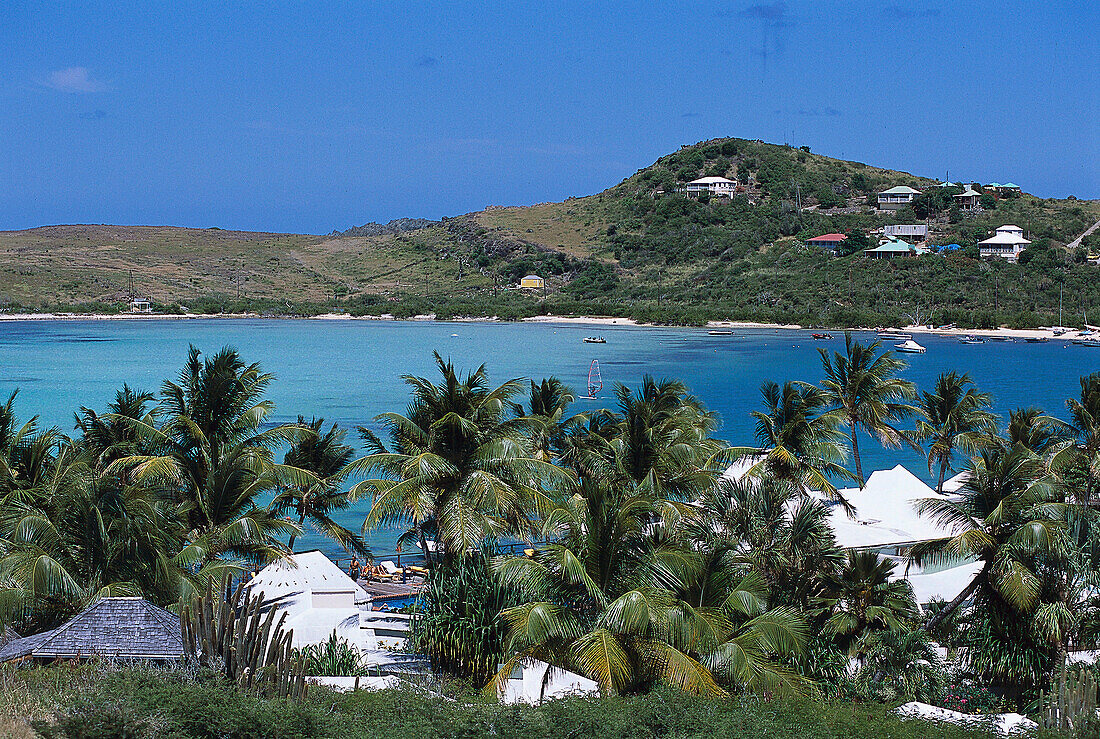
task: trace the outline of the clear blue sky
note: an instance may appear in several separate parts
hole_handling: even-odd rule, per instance
[[[391,217],[456,215],[494,204],[527,204],[598,192],[685,143],[728,135],[809,146],[818,152],[930,176],[1013,182],[1040,195],[1100,198],[1100,4],[1092,2],[758,2],[646,2],[432,3],[344,2],[81,3],[24,1],[0,7],[0,230],[58,223],[164,224],[320,233]]]

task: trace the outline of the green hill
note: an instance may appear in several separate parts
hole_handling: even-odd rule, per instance
[[[387,225],[370,224],[325,237],[156,227],[56,226],[0,234],[0,298],[9,310],[120,310],[127,301],[132,269],[136,295],[151,297],[160,309],[310,313],[339,309],[355,313],[522,316],[542,313],[624,315],[646,320],[677,323],[719,319],[779,321],[819,325],[871,325],[905,322],[913,315],[966,325],[1036,325],[1056,321],[1059,287],[1064,287],[1065,316],[1077,316],[1100,303],[1095,266],[1084,263],[1085,249],[1069,250],[1063,247],[1100,218],[1100,202],[1044,199],[1025,194],[992,202],[978,215],[963,214],[943,204],[951,198],[924,196],[912,207],[887,216],[870,208],[875,193],[893,185],[929,186],[929,178],[826,157],[805,150],[739,139],[718,139],[680,148],[600,194],[533,206],[499,207],[436,222],[407,219]],[[890,223],[929,223],[933,244],[959,243],[963,250],[899,260],[868,260],[859,253],[840,258],[803,245],[806,238],[831,231],[864,234]],[[1006,222],[1024,227],[1033,243],[1022,265],[978,261],[974,244]],[[695,198],[676,193],[681,184],[706,174],[738,180],[742,191],[732,198]],[[514,290],[520,276],[533,272],[548,278],[545,290]]]

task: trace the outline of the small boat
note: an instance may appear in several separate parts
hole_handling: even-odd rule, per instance
[[[830,333],[812,333],[810,338],[817,340],[826,340],[834,338]]]
[[[897,340],[912,340],[912,334],[893,331],[883,331],[878,334],[878,338],[882,339]]]
[[[1072,344],[1081,346],[1100,347],[1100,338],[1085,338],[1083,339],[1073,339],[1071,342]]]
[[[1058,328],[1053,330],[1053,335],[1057,337],[1060,336],[1064,335],[1067,331],[1067,329],[1062,328]]]
[[[926,348],[911,339],[909,339],[901,343],[894,345],[895,350],[901,353],[909,353],[922,354],[926,352]]]
[[[992,342],[1014,342],[1013,338],[1005,336],[996,335],[988,337],[988,340]]]
[[[607,340],[602,337],[585,337],[583,340],[584,343],[593,344],[605,344]]]
[[[959,342],[965,344],[980,344],[984,343],[984,339],[978,336],[970,335],[959,338]]]
[[[956,328],[956,324],[954,323],[946,324],[938,327],[938,330],[952,330]]]
[[[708,335],[717,336],[731,336],[734,332],[731,330],[712,330],[708,331]]]
[[[1024,339],[1026,343],[1044,343],[1048,341],[1047,337],[1029,337]]]

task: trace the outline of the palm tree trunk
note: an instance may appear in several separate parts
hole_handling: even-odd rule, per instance
[[[921,629],[927,632],[931,631],[941,622],[958,608],[970,597],[976,589],[980,581],[986,574],[991,564],[987,562],[979,572],[965,588],[949,603],[940,611],[931,618]]]
[[[288,549],[293,553],[293,548],[296,538],[296,534],[292,533],[289,540],[288,545]],[[305,516],[305,512],[301,511],[299,519],[299,526],[304,525]]]
[[[936,490],[937,494],[943,495],[943,486],[948,465],[948,458],[945,454],[941,459],[939,476]]]
[[[850,436],[859,487],[863,488],[865,484],[865,480],[863,475],[857,437],[857,424],[853,422],[850,425],[851,432]]]

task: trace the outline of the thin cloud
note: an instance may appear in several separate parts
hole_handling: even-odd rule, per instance
[[[793,25],[793,20],[788,13],[787,3],[780,0],[775,2],[754,4],[743,9],[739,14],[743,17],[757,19],[772,27],[779,28]]]
[[[417,58],[415,65],[422,68],[433,68],[439,66],[441,60],[437,57],[428,55],[424,55]]]
[[[107,117],[107,112],[101,109],[98,109],[81,113],[79,117],[84,120],[101,120]]]
[[[111,88],[106,82],[93,78],[86,67],[70,67],[64,69],[56,70],[49,73],[44,82],[45,86],[58,91],[68,93],[95,93],[107,91]]]

